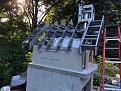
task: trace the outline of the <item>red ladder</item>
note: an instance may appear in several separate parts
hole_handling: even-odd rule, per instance
[[[121,54],[120,50],[121,44],[121,38],[120,27],[118,26],[108,26],[107,28],[106,26],[103,37],[104,38],[103,41],[103,50],[102,59],[103,57],[101,66],[100,70],[101,68],[100,73],[101,74],[100,81],[100,91],[104,91],[105,87],[105,82],[104,84],[105,78],[105,65],[106,63],[110,63],[114,64],[115,63],[120,65],[120,88],[121,86]],[[107,54],[106,53],[108,50],[109,54],[111,50],[117,50],[118,54],[117,53],[117,58],[113,58],[111,57],[107,58]],[[108,29],[115,29],[116,33],[116,37],[113,36],[115,35],[111,35],[110,37],[106,37],[108,36],[108,33],[106,33],[111,31]],[[109,44],[108,46],[106,45],[111,43],[109,42],[112,41],[115,45],[116,40],[117,42],[117,47],[116,48],[112,47],[109,48]]]

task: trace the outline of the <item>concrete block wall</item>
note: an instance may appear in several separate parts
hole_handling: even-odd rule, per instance
[[[81,53],[80,55],[80,51],[79,48],[75,48],[71,49],[68,53],[66,50],[61,50],[57,51],[54,49],[52,49],[48,51],[45,51],[47,50],[43,48],[39,50],[38,49],[38,45],[35,45],[33,49],[33,53],[32,62],[34,64],[43,65],[41,64],[46,65],[57,68],[70,70],[77,71],[82,71],[84,68],[84,64],[86,69],[87,68],[88,70],[88,66],[89,68],[92,64],[92,62],[90,62],[90,56],[91,51],[90,50],[86,50],[85,53]],[[92,56],[91,58],[93,58],[93,54]]]
[[[98,68],[97,65],[92,64],[89,59],[90,53],[90,51],[88,50],[85,51],[85,57],[82,51],[81,55],[78,48],[72,49],[68,53],[64,50],[54,51],[56,50],[52,49],[48,51],[45,50],[47,49],[41,48],[41,50],[36,49],[39,47],[36,45],[35,44],[33,51],[32,63],[28,65],[27,76],[27,91],[84,91],[84,87],[86,87],[86,91],[93,91],[91,90],[92,88],[91,79],[97,68]],[[85,68],[83,67],[85,64]]]
[[[84,86],[90,81],[91,77],[87,79],[82,79],[74,73],[62,71],[56,69],[55,71],[55,69],[47,68],[46,67],[37,65],[29,64],[27,74],[27,91],[83,91]],[[88,84],[88,89],[91,89],[91,85],[89,86]]]

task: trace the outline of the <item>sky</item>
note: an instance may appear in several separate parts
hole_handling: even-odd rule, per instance
[[[39,8],[38,15],[38,21],[40,21],[43,16],[43,14],[45,11],[45,6],[43,5]],[[17,4],[18,2],[20,4],[25,2],[25,0],[17,0]],[[3,18],[2,17],[1,22],[5,22],[9,19],[7,18]]]
[[[45,11],[45,6],[43,5],[39,8],[38,15],[38,21],[40,21],[43,16],[43,14]],[[18,3],[24,3],[26,1],[24,0],[17,0]],[[40,4],[41,4],[41,3],[40,2]]]

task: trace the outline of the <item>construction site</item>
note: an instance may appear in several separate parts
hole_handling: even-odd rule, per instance
[[[28,37],[23,41],[22,46],[23,49],[27,49],[32,50],[32,62],[28,64],[27,71],[27,73],[23,74],[22,73],[24,80],[22,84],[22,85],[26,83],[26,90],[9,90],[12,91],[121,91],[121,35],[120,28],[119,24],[111,25],[110,23],[109,25],[105,24],[105,17],[104,15],[96,16],[95,18],[95,8],[93,4],[83,4],[80,0],[78,7],[78,21],[76,25],[74,25],[73,20],[70,20],[70,22],[66,22],[65,20],[61,20],[61,22],[55,21],[55,23],[53,24],[46,23],[42,22],[38,24],[38,25]],[[97,72],[97,71],[99,67],[100,75],[100,87],[96,90],[94,90],[93,81],[93,77]],[[102,46],[103,44],[102,53],[102,60],[99,66],[93,62],[95,58],[98,54],[99,45],[101,42],[102,39]],[[109,77],[106,73],[106,71],[113,71],[116,70],[119,72],[114,75],[119,75],[116,77]],[[116,68],[110,67],[110,68],[106,66],[106,64],[117,65],[119,66]],[[17,77],[20,78],[21,81],[21,77]],[[14,85],[14,80],[13,83]],[[3,91],[5,90],[0,90]]]

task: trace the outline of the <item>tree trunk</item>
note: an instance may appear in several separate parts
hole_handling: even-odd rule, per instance
[[[33,9],[33,14],[32,25],[32,29],[35,29],[37,26],[38,14],[38,4],[39,0],[33,0],[33,6],[34,4]]]

